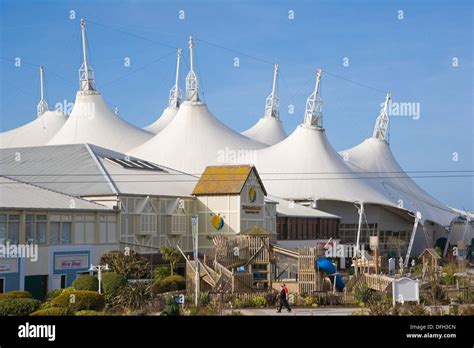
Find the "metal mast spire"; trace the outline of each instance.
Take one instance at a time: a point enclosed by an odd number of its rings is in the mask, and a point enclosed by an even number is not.
[[[44,98],[44,69],[42,65],[40,67],[40,100],[37,106],[37,117],[38,117],[42,116],[45,112],[49,110],[48,105]]]
[[[320,87],[321,73],[321,69],[318,68],[316,74],[316,80],[314,92],[309,96],[306,103],[306,107],[304,119],[304,123],[307,125],[315,126],[319,128],[323,128],[322,125],[322,111],[323,101],[320,95]]]
[[[279,117],[279,99],[277,91],[278,68],[278,67],[277,63],[274,66],[274,72],[272,90],[271,94],[266,98],[265,117],[274,117],[278,119]]]
[[[186,92],[187,100],[192,101],[199,101],[198,84],[197,76],[196,75],[194,71],[193,55],[194,41],[191,35],[188,42],[189,43],[190,55],[190,70],[186,78]]]
[[[85,24],[85,20],[83,17],[81,20],[82,48],[83,52],[83,63],[79,69],[80,91],[95,91],[96,89],[94,77],[94,71],[92,67],[88,65],[87,60],[86,43]]]
[[[387,136],[389,119],[387,110],[391,99],[391,93],[387,91],[385,102],[380,114],[376,120],[376,121],[373,133],[373,137],[376,138],[387,141]]]
[[[177,58],[176,75],[175,82],[174,86],[170,89],[169,98],[169,107],[176,108],[178,108],[180,104],[181,100],[181,91],[179,88],[179,78],[180,64],[182,52],[182,48],[178,48],[177,53]]]

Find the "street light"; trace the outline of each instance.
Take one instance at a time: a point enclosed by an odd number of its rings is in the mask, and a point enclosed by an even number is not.
[[[95,266],[91,264],[89,271],[94,271],[98,272],[98,291],[100,295],[101,293],[101,288],[102,272],[103,270],[108,271],[109,269],[109,267],[107,263],[105,266],[99,265]]]

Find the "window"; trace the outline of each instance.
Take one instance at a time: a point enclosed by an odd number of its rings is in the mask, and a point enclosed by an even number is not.
[[[99,243],[112,243],[116,242],[116,235],[117,217],[114,215],[101,215],[100,218]]]
[[[173,215],[172,218],[172,232],[175,233],[186,233],[186,222],[187,220],[185,215]]]
[[[85,215],[83,216],[75,216],[74,221],[75,226],[73,244],[95,243],[95,216],[91,215]]]
[[[58,245],[60,240],[59,238],[60,236],[60,222],[51,222],[50,227],[50,244],[53,245]]]
[[[63,222],[61,228],[61,244],[70,244],[71,242],[71,222]]]
[[[1,244],[5,244],[6,235],[7,221],[7,215],[5,214],[1,214],[0,217],[0,242]]]
[[[50,245],[57,245],[62,244],[62,245],[71,243],[71,216],[51,216],[50,231]]]
[[[25,239],[28,244],[34,243],[40,245],[46,244],[46,231],[47,215],[40,215],[28,214],[26,215],[25,230]]]
[[[165,172],[164,170],[156,165],[146,161],[137,159],[128,159],[114,158],[110,158],[106,157],[107,160],[122,167],[126,169],[136,169],[147,170]]]
[[[7,236],[8,241],[12,244],[18,244],[19,240],[19,215],[9,215],[8,218],[8,238]]]

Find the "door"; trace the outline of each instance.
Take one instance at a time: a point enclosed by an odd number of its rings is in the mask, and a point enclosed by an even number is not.
[[[47,282],[48,276],[46,275],[35,275],[31,276],[25,276],[25,290],[31,293],[33,297],[33,298],[37,299],[41,301],[43,300],[46,294],[47,290]]]

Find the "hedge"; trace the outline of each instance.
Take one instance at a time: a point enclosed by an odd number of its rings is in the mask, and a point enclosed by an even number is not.
[[[97,277],[87,274],[83,275],[81,275],[74,280],[72,284],[72,287],[76,290],[82,290],[97,291],[98,289],[98,281]]]
[[[16,298],[32,298],[32,294],[27,291],[18,290],[14,290],[6,293],[0,294],[0,301]]]
[[[184,277],[179,275],[173,275],[167,277],[160,281],[155,283],[153,286],[153,292],[156,294],[174,291],[186,289],[186,282]]]
[[[115,272],[106,272],[108,273],[103,273],[102,278],[102,288],[105,296],[107,300],[111,300],[118,294],[119,290],[127,284],[127,281],[125,277]]]
[[[40,308],[41,302],[37,300],[29,298],[13,298],[5,300],[0,302],[0,316],[6,316],[10,315],[15,316],[25,316],[30,314],[36,311]]]
[[[93,310],[82,310],[75,313],[75,316],[104,316],[105,314],[105,313]]]
[[[67,309],[59,307],[53,307],[45,309],[40,309],[30,314],[30,316],[65,316],[69,314],[67,310]]]
[[[105,304],[104,296],[93,291],[83,290],[75,290],[77,291],[64,292],[52,301],[54,305],[65,308],[73,312],[84,310],[101,310],[104,308]]]
[[[60,288],[58,289],[54,289],[47,292],[49,293],[47,293],[44,301],[48,301],[53,299],[60,295],[63,291],[64,290]]]

